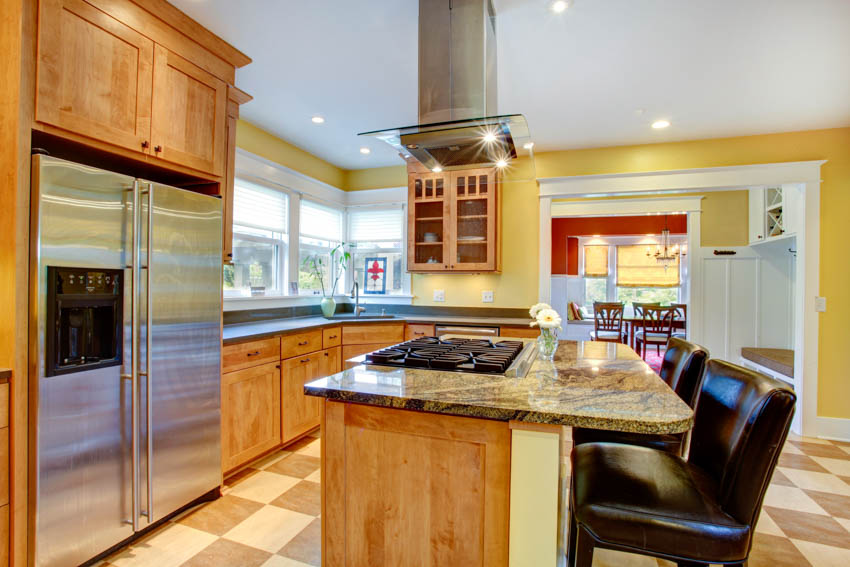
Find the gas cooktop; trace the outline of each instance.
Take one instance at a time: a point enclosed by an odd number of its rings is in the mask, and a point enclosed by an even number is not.
[[[523,341],[515,340],[422,337],[367,354],[364,358],[365,364],[486,374],[499,374],[517,376],[524,375],[537,349],[530,348]]]

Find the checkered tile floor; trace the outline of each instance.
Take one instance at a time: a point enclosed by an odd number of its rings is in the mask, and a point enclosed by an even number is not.
[[[200,506],[169,522],[153,533],[100,563],[97,567],[189,567],[302,567],[320,565],[320,441],[317,435],[305,439],[261,461],[227,481],[221,499]],[[766,496],[748,567],[850,567],[850,444],[792,436],[787,443]],[[594,567],[672,567],[672,563],[651,558],[603,550],[595,550]]]

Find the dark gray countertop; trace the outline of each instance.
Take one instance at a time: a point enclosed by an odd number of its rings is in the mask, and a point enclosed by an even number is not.
[[[370,324],[400,322],[438,324],[461,324],[485,326],[528,326],[531,318],[482,317],[415,314],[395,314],[393,318],[371,319],[366,315],[359,319],[349,318],[335,320],[317,316],[274,319],[262,321],[230,324],[223,327],[223,341],[225,345],[242,341],[327,327],[354,324]]]
[[[628,345],[616,343],[561,341],[554,362],[535,361],[528,374],[522,378],[445,371],[361,365],[306,384],[304,393],[333,400],[367,404],[402,409],[506,421],[512,420],[644,433],[674,433],[686,431],[692,426],[693,412]]]

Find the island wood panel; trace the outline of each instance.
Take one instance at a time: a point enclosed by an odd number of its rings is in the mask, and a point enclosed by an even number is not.
[[[502,326],[500,329],[500,337],[519,338],[537,338],[540,334],[539,328],[533,327],[508,327]]]
[[[407,324],[405,330],[405,341],[409,341],[415,339],[435,335],[435,326],[432,324]]]
[[[245,368],[279,361],[281,352],[281,341],[279,337],[234,344],[224,345],[222,349],[222,372],[226,373]]]
[[[151,141],[154,155],[162,159],[219,176],[223,175],[225,159],[227,87],[226,83],[185,59],[157,44],[154,51],[154,86],[151,122]]]
[[[508,423],[326,401],[322,433],[324,462],[322,483],[323,566],[410,565],[505,566],[508,560],[510,457],[510,432]]]
[[[35,119],[68,131],[139,152],[148,153],[150,149],[152,80],[153,76],[154,43],[142,34],[82,0],[42,0],[40,4],[37,65],[37,87]]]
[[[281,361],[281,400],[282,412],[281,429],[283,442],[287,443],[318,426],[320,421],[319,398],[305,395],[304,390],[304,384],[320,377],[322,366],[326,357],[321,353],[313,353]]]
[[[391,324],[372,324],[346,325],[342,327],[342,341],[343,345],[362,345],[378,343],[395,344],[402,342],[404,339],[404,323],[395,323]]]
[[[270,363],[222,375],[222,471],[228,471],[245,463],[280,444],[281,440],[281,422],[280,363]]]
[[[318,351],[322,349],[323,337],[322,330],[317,330],[306,332],[281,336],[281,358],[286,359],[304,354]]]
[[[325,349],[337,346],[339,346],[341,343],[342,332],[340,327],[333,327],[329,328],[323,329],[322,334],[322,344]]]

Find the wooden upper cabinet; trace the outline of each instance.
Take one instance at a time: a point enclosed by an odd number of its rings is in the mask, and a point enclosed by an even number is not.
[[[154,155],[165,160],[219,176],[223,175],[225,160],[227,87],[226,83],[160,45],[156,45],[154,53],[153,92],[153,101],[151,121],[151,141]]]
[[[499,177],[496,168],[487,168],[438,173],[410,172],[408,176],[408,272],[492,272],[500,270],[499,213]]]
[[[146,153],[150,151],[151,101],[154,51],[154,43],[138,32],[82,0],[40,0],[35,120],[131,150]]]

